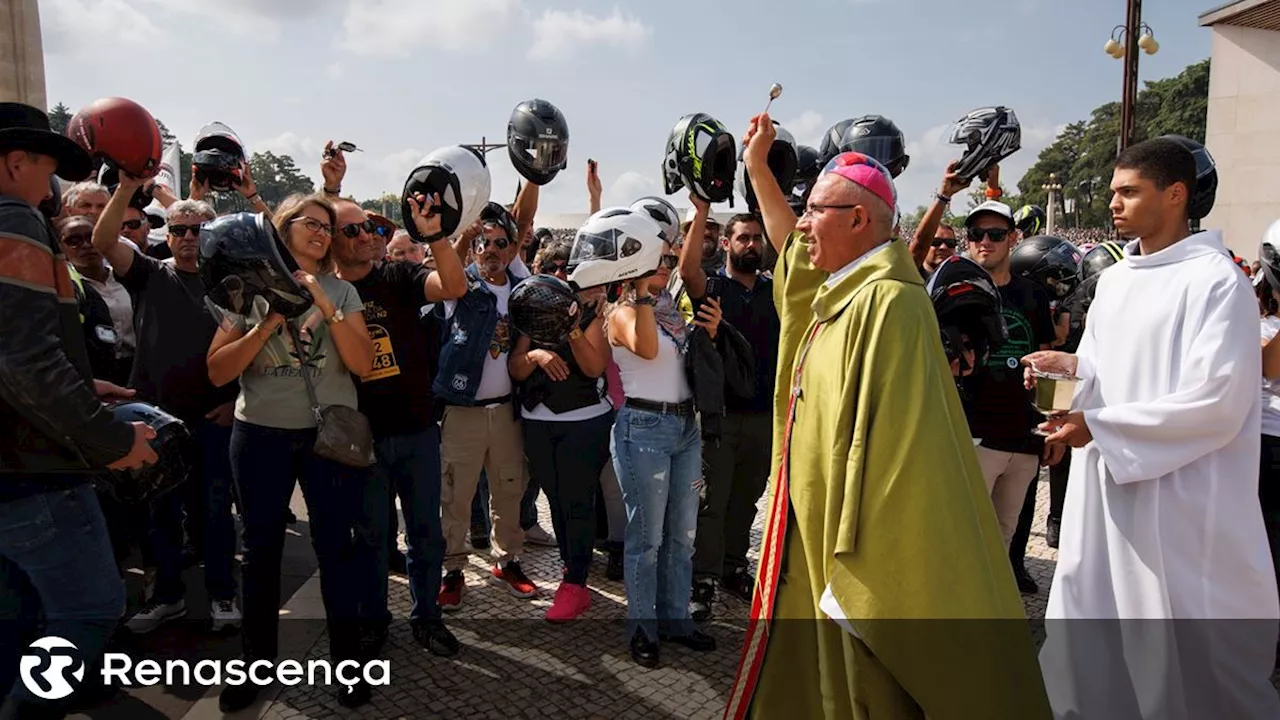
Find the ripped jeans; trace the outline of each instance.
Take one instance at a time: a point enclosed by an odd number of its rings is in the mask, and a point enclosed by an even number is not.
[[[659,630],[665,635],[687,635],[695,630],[689,611],[692,580],[692,562],[701,488],[701,437],[697,417],[652,412],[623,405],[617,412],[610,443],[614,466],[622,491],[627,517],[624,558],[629,638],[641,627],[649,639],[657,641]]]

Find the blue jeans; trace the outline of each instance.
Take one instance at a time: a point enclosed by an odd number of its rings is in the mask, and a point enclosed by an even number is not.
[[[319,565],[321,590],[330,634],[330,655],[337,660],[358,658],[359,605],[377,589],[369,587],[374,569],[357,567],[357,547],[353,536],[363,512],[363,492],[370,471],[348,467],[316,455],[312,449],[317,435],[315,429],[293,430],[264,427],[236,420],[233,428],[230,457],[241,506],[244,539],[242,574],[244,607],[242,636],[245,657],[254,660],[274,660],[277,656],[282,554],[287,510],[296,478],[301,484],[307,508],[312,544]]]
[[[391,491],[399,495],[404,516],[407,547],[406,566],[412,603],[410,622],[439,619],[441,615],[437,602],[441,581],[445,547],[441,518],[441,468],[439,427],[433,424],[416,434],[380,438],[374,443],[378,462],[374,468],[374,478],[365,494],[370,517],[379,518],[373,506],[381,506],[381,528],[361,539],[363,563],[376,562],[381,591],[362,613],[369,619],[388,622],[392,619],[387,606],[388,578],[388,560],[387,555],[390,520],[386,498]]]
[[[117,569],[105,521],[96,496],[88,482],[72,488],[39,494],[0,504],[0,611],[0,621],[7,627],[16,625],[24,595],[33,589],[46,622],[41,635],[59,637],[74,643],[86,668],[95,668],[123,612],[125,604],[124,584]],[[20,679],[9,694],[17,700],[36,700]]]
[[[689,613],[692,578],[692,566],[701,481],[701,435],[696,417],[656,413],[625,406],[619,410],[612,431],[610,447],[627,514],[624,557],[629,637],[640,627],[650,640],[658,640],[659,624],[664,635],[687,635],[695,629]]]
[[[236,586],[233,571],[236,540],[232,511],[232,474],[230,458],[232,427],[222,427],[203,419],[191,424],[194,439],[191,462],[193,472],[188,482],[195,486],[178,488],[151,502],[148,537],[156,568],[154,599],[169,604],[185,597],[186,588],[182,579],[184,542],[183,523],[185,508],[196,507],[204,516],[201,522],[189,522],[187,526],[202,534],[205,586],[211,600],[230,600],[235,598]],[[201,501],[186,503],[193,492]]]

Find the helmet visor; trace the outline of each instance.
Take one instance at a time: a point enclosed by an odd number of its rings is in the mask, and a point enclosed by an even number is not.
[[[615,233],[600,234],[579,232],[575,239],[569,259],[569,266],[574,267],[582,263],[597,260],[615,260],[618,256],[618,250]]]
[[[901,143],[894,138],[869,136],[867,137],[849,138],[845,140],[841,150],[858,152],[871,157],[887,167],[891,166],[902,154]]]
[[[558,138],[539,138],[521,138],[518,148],[528,166],[537,171],[549,171],[563,169],[567,163],[567,143]]]

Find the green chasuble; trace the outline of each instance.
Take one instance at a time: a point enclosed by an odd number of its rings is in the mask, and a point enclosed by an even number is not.
[[[803,365],[789,452],[789,502],[770,507],[789,516],[777,583],[765,585],[763,564],[759,588],[777,587],[758,683],[749,702],[755,720],[810,718],[1038,719],[1051,716],[1029,629],[940,337],[933,308],[904,242],[892,242],[868,254],[854,269],[827,285],[827,274],[812,267],[802,236],[792,235],[778,261],[774,287],[782,325],[771,488],[775,489],[791,391],[801,348],[813,337]],[[848,633],[818,606],[828,589],[857,635]]]

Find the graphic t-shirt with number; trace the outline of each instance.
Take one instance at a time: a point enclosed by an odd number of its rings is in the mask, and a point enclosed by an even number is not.
[[[405,262],[387,262],[375,268],[365,277],[354,284],[364,303],[364,318],[375,347],[375,357],[372,371],[357,381],[360,409],[369,419],[376,437],[417,433],[433,421],[431,383],[436,371],[439,349],[438,339],[432,337],[419,318],[420,309],[426,302],[424,283],[431,271],[421,266]]]
[[[484,365],[476,396],[477,404],[483,404],[487,401],[510,396],[512,392],[512,383],[506,363],[513,343],[508,311],[509,299],[513,285],[518,281],[516,277],[509,274],[507,284],[497,285],[484,281],[485,288],[495,296],[498,320],[489,343],[488,350],[484,356]],[[456,301],[445,301],[445,319],[451,318],[456,308]],[[468,292],[481,292],[477,288]]]
[[[1008,332],[1008,340],[1000,346],[991,350],[986,365],[963,382],[972,401],[967,406],[969,423],[973,437],[982,439],[982,446],[1004,452],[1039,454],[1043,441],[1032,433],[1033,429],[1043,419],[1034,408],[1032,393],[1025,388],[1020,358],[1054,341],[1054,330],[1048,294],[1038,283],[1014,275],[1011,282],[999,288],[1003,313]]]

